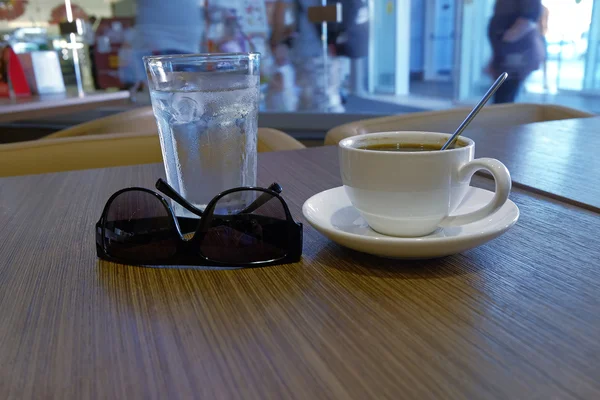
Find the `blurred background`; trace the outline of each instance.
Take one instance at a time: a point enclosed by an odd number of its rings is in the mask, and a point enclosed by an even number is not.
[[[140,60],[142,55],[202,52],[259,51],[262,55],[261,125],[283,129],[310,140],[311,135],[343,122],[367,115],[393,114],[442,109],[473,104],[492,82],[488,69],[492,54],[488,32],[496,0],[345,0],[341,23],[332,23],[326,5],[333,2],[324,0],[75,0],[0,0],[0,41],[10,44],[18,54],[48,49],[58,53],[61,71],[68,91],[77,85],[73,57],[76,51],[84,90],[88,92],[102,90],[130,90],[135,103],[119,108],[108,108],[36,121],[19,121],[1,125],[3,131],[35,127],[40,134],[149,103]],[[525,77],[515,101],[558,104],[600,114],[600,0],[542,0],[544,11],[537,22],[544,41],[545,60],[539,68]],[[80,20],[83,27],[71,41],[63,26],[68,20],[69,7],[73,20]],[[341,38],[332,26],[345,26],[345,31],[356,33]],[[316,114],[316,118],[304,118],[306,113]],[[330,21],[324,31],[321,21]]]

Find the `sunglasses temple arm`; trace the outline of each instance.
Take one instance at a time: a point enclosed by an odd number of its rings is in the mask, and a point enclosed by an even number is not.
[[[243,210],[239,214],[246,214],[251,213],[266,203],[274,197],[270,193],[263,192],[254,202],[249,205]],[[268,189],[277,193],[281,193],[282,187],[276,183],[272,183],[268,188]]]
[[[198,216],[202,216],[203,212],[194,206],[186,200],[166,182],[161,178],[159,178],[155,185],[157,189],[166,195],[187,210]]]

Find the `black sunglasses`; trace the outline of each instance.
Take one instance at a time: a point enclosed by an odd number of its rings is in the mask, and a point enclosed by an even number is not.
[[[187,201],[163,180],[159,178],[155,187],[189,212],[193,216],[176,216],[165,198],[152,190],[135,187],[119,190],[110,197],[96,226],[96,240],[97,256],[102,259],[123,264],[152,265],[255,266],[274,265],[300,261],[302,251],[302,224],[294,221],[287,205],[280,195],[281,187],[276,182],[268,188],[243,187],[227,190],[214,197],[202,211]]]

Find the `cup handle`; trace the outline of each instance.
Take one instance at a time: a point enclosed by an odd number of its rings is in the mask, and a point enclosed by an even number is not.
[[[470,161],[459,168],[458,173],[459,182],[470,180],[474,173],[479,170],[485,170],[492,174],[495,181],[495,193],[491,201],[486,205],[477,210],[464,214],[453,216],[452,215],[443,220],[440,226],[448,226],[463,225],[483,219],[492,214],[505,204],[508,199],[512,184],[510,174],[505,165],[496,159],[488,158],[481,158]]]

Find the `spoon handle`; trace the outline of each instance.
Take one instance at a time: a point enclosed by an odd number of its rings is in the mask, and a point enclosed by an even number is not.
[[[442,146],[441,150],[445,150],[449,147],[454,144],[458,137],[472,121],[487,102],[504,82],[508,76],[507,72],[503,72],[497,79],[494,83],[488,90],[483,97],[471,111],[466,118],[460,125],[457,129],[444,145]]]

